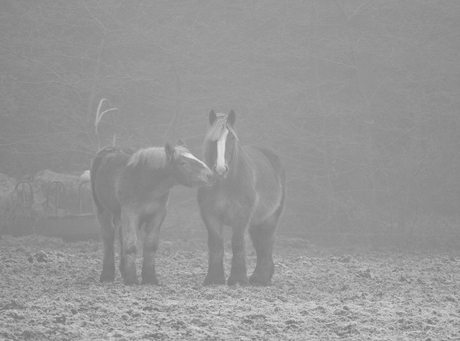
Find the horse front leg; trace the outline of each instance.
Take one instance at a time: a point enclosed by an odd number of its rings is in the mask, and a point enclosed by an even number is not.
[[[146,232],[143,250],[142,282],[142,284],[147,284],[158,285],[158,281],[156,277],[155,266],[155,257],[158,246],[159,241],[160,229],[166,215],[167,211],[166,206],[158,211],[156,213],[151,220],[147,222],[146,227]]]
[[[224,247],[223,240],[223,228],[222,224],[218,218],[214,216],[201,215],[204,221],[207,229],[208,235],[208,270],[207,275],[204,281],[203,285],[221,284],[225,284],[225,276],[223,264]]]
[[[134,209],[127,207],[123,207],[121,213],[121,223],[120,236],[121,248],[120,271],[125,285],[129,285],[138,284],[137,274],[135,261],[137,253],[137,235],[136,231],[139,225],[139,218]]]
[[[233,226],[232,247],[232,254],[233,252],[232,260],[231,273],[226,284],[230,285],[234,285],[238,283],[245,286],[248,282],[246,263],[246,251],[245,234],[246,230],[247,220],[242,219],[241,221]]]
[[[112,223],[112,215],[107,209],[102,212],[98,211],[97,216],[101,226],[101,237],[103,244],[103,260],[102,271],[100,277],[100,282],[109,282],[114,281],[115,275],[114,250],[114,241],[115,231],[114,227]]]

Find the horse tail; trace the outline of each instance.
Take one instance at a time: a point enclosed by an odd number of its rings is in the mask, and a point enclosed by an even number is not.
[[[96,175],[101,165],[103,159],[106,153],[104,153],[105,149],[101,149],[97,154],[94,160],[93,160],[90,172],[90,177],[93,200],[99,213],[101,213],[105,210],[99,199],[96,192],[95,187]]]
[[[280,184],[281,188],[281,198],[280,203],[275,213],[278,217],[283,213],[286,197],[286,182],[285,169],[278,154],[272,149],[267,147],[259,147],[260,151],[264,154],[269,161],[273,168],[275,172],[279,177]]]
[[[98,152],[92,164],[90,172],[90,177],[92,193],[95,204],[99,213],[103,213],[105,209],[97,195],[95,188],[95,184],[97,180],[97,175],[100,171],[101,167],[104,167],[105,172],[107,168],[116,167],[121,162],[125,165],[130,156],[134,155],[134,150],[130,148],[123,148],[115,146],[108,146],[98,151]],[[120,161],[119,157],[121,156],[121,161]],[[113,164],[114,160],[119,160],[114,162]]]
[[[286,197],[286,187],[285,170],[283,166],[281,168],[280,179],[280,183],[282,190],[282,195],[279,207],[278,208],[276,211],[276,213],[279,217],[281,215],[284,209]]]

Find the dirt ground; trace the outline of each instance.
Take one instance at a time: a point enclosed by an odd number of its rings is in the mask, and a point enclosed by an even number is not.
[[[101,244],[96,241],[66,243],[58,239],[34,236],[16,238],[4,236],[0,241],[0,339],[11,340],[282,340],[460,340],[460,253],[451,251],[437,252],[428,251],[396,252],[359,249],[326,249],[312,246],[303,240],[278,237],[275,250],[276,268],[272,287],[255,287],[201,286],[208,265],[205,239],[175,239],[163,237],[160,244],[157,267],[160,286],[140,286],[127,287],[122,284],[119,271],[115,283],[102,284],[98,282],[101,265]],[[254,255],[250,242],[248,247],[249,271],[254,268]],[[228,276],[229,254],[227,247],[226,262]]]

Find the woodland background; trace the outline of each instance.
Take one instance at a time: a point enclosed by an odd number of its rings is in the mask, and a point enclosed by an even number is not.
[[[241,142],[269,144],[282,155],[287,170],[288,200],[279,231],[318,240],[384,240],[448,245],[459,242],[460,174],[460,2],[456,0],[393,0],[381,1],[345,0],[287,1],[271,0],[217,1],[211,0],[181,1],[37,0],[33,1],[3,0],[0,4],[0,171],[19,180],[44,169],[65,173],[81,173],[89,167],[98,147],[111,143],[114,127],[118,145],[137,147],[160,145],[182,138],[193,152],[200,156],[209,111],[226,112],[233,108],[237,114],[237,129]],[[94,125],[96,109],[102,97],[107,99],[102,109],[118,108],[101,120],[97,137]],[[194,191],[178,189],[175,193],[185,205],[193,205]]]

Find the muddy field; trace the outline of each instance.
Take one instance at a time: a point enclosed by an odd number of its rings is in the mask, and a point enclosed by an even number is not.
[[[115,283],[100,284],[98,280],[101,263],[101,245],[95,241],[65,243],[57,239],[33,236],[17,238],[5,236],[0,241],[0,340],[91,340],[96,339],[119,340],[292,340],[460,340],[460,254],[456,252],[396,252],[355,249],[324,249],[312,246],[301,240],[278,237],[275,252],[276,270],[272,287],[233,287],[223,286],[205,287],[201,285],[206,273],[206,241],[199,238],[176,239],[162,237],[157,265],[160,287],[144,286],[124,287],[118,272]],[[254,268],[254,253],[248,246],[249,270]],[[229,259],[227,251],[226,265],[228,272]]]

